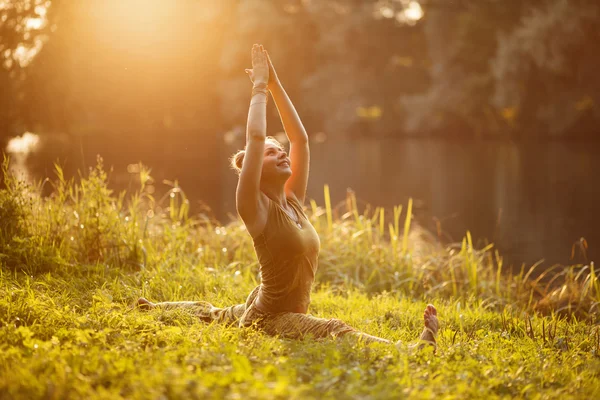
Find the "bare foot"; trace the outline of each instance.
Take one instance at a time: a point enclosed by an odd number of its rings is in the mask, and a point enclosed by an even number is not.
[[[425,327],[420,337],[421,345],[418,347],[421,348],[428,344],[434,346],[434,350],[436,347],[436,338],[439,327],[439,323],[437,317],[437,311],[433,305],[429,304],[426,308],[424,312],[424,323]]]
[[[155,306],[155,304],[142,297],[140,297],[137,301],[137,303],[136,304],[139,309],[144,310],[149,310],[154,308]]]

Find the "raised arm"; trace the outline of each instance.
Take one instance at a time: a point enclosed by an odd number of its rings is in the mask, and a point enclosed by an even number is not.
[[[259,229],[253,229],[262,224],[267,214],[267,200],[260,190],[260,183],[266,135],[266,117],[267,87],[269,76],[269,70],[266,55],[261,46],[254,44],[252,51],[252,70],[246,70],[254,84],[248,115],[246,137],[246,148],[236,192],[236,204],[238,212],[250,233]]]
[[[293,194],[302,203],[304,202],[309,174],[310,153],[309,148],[308,136],[299,116],[294,106],[279,80],[267,52],[265,52],[269,66],[269,89],[277,108],[285,131],[290,143],[290,155],[292,175],[286,183],[285,188],[286,195]]]

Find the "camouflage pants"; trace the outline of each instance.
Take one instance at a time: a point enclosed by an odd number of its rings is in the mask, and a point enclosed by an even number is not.
[[[242,327],[255,327],[270,335],[293,339],[300,339],[306,336],[311,336],[315,338],[339,337],[348,334],[359,337],[368,342],[376,342],[389,343],[389,341],[360,332],[347,324],[337,319],[330,319],[318,318],[307,314],[288,312],[270,313],[262,312],[253,305],[259,291],[257,286],[248,297],[246,303],[224,308],[218,308],[207,302],[200,301],[194,302],[170,302],[158,303],[157,306],[165,308],[190,308],[202,321],[220,323]]]

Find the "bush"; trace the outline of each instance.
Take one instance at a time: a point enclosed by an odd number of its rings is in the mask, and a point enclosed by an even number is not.
[[[108,187],[108,177],[99,156],[97,165],[77,180],[66,180],[60,167],[56,166],[56,178],[28,187],[9,173],[8,160],[4,160],[5,188],[0,191],[0,260],[2,268],[31,275],[48,272],[83,272],[92,269],[112,269],[122,271],[139,271],[147,267],[180,269],[204,265],[205,272],[218,271],[224,274],[218,279],[221,285],[235,285],[240,283],[225,276],[242,277],[249,287],[259,281],[258,268],[252,241],[240,220],[223,227],[206,215],[190,217],[188,200],[176,181],[158,203],[145,188],[152,179],[147,168],[140,165],[135,175],[139,183],[134,192],[116,195]],[[344,290],[355,288],[369,294],[400,292],[415,298],[438,296],[456,299],[479,298],[488,308],[501,309],[508,305],[520,309],[583,316],[597,313],[600,302],[600,284],[593,264],[554,267],[532,278],[537,264],[514,275],[504,270],[502,256],[490,246],[477,250],[468,231],[462,242],[445,246],[413,221],[411,200],[404,211],[401,205],[388,212],[381,208],[368,208],[363,214],[359,213],[352,192],[340,207],[332,207],[325,187],[326,206],[322,209],[313,199],[309,216],[321,238],[320,270],[317,276],[317,284]],[[40,196],[42,187],[48,184],[54,189],[48,197]],[[214,283],[213,277],[195,283],[202,286]]]

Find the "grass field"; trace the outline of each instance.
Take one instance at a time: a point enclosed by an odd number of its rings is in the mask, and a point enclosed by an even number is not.
[[[241,303],[259,280],[251,240],[238,221],[222,227],[207,216],[189,216],[189,203],[175,181],[164,198],[154,199],[145,188],[151,177],[142,166],[131,193],[115,195],[107,188],[107,176],[100,163],[77,182],[65,180],[58,168],[56,177],[31,188],[5,173],[5,190],[0,191],[0,399],[129,398],[336,398],[598,398],[600,394],[600,333],[597,322],[600,286],[593,263],[537,271],[534,265],[512,275],[491,245],[477,250],[468,232],[461,243],[443,246],[411,220],[411,204],[389,210],[373,208],[359,215],[352,195],[338,208],[332,206],[326,189],[323,207],[312,201],[307,210],[321,237],[322,253],[310,312],[316,316],[339,318],[368,333],[410,344],[422,330],[422,313],[427,302],[437,305],[441,323],[437,352],[408,350],[405,346],[370,345],[344,340],[282,340],[251,330],[204,324],[185,311],[138,311],[130,306],[141,295],[153,300],[207,300],[218,306]],[[41,186],[53,189],[50,197],[39,197]]]

